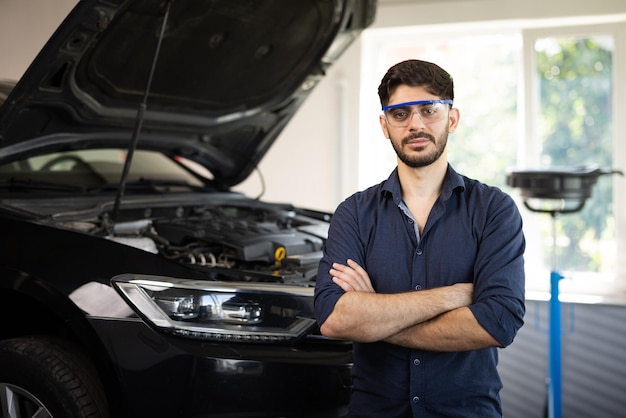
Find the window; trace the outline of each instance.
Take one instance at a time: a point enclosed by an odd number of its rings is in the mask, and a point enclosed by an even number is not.
[[[577,213],[560,215],[554,223],[549,215],[532,212],[525,208],[518,191],[506,186],[506,172],[513,168],[536,168],[595,165],[602,169],[626,169],[626,154],[617,134],[624,122],[613,116],[626,112],[625,70],[621,51],[624,23],[589,26],[533,28],[503,26],[490,28],[442,26],[438,29],[406,28],[368,30],[364,35],[363,70],[363,100],[361,133],[359,187],[363,188],[385,179],[396,164],[395,155],[378,127],[378,100],[375,89],[387,67],[407,58],[417,58],[435,62],[450,72],[455,80],[455,104],[462,114],[458,130],[448,140],[450,163],[461,173],[504,189],[517,200],[524,219],[527,242],[526,262],[528,290],[548,291],[553,258],[553,225],[556,225],[556,267],[565,277],[560,287],[563,292],[591,295],[606,295],[626,288],[626,269],[617,254],[624,254],[624,236],[626,232],[626,210],[623,197],[617,192],[625,179],[614,175],[600,176],[582,210]]]

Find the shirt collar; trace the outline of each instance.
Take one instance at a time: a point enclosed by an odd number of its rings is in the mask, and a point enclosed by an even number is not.
[[[445,201],[449,199],[455,189],[459,189],[461,191],[465,191],[465,183],[463,177],[454,170],[450,164],[448,165],[441,194],[439,198],[440,200]],[[383,186],[382,191],[385,194],[390,194],[396,204],[400,204],[402,197],[400,184],[397,166],[392,172]]]

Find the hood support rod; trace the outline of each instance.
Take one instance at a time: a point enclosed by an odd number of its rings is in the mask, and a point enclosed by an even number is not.
[[[160,52],[162,42],[166,28],[172,1],[170,0],[167,3],[159,36],[146,87],[142,102],[139,106],[136,121],[135,127],[129,148],[126,157],[113,211],[112,218],[115,222],[117,218],[121,201],[125,191],[127,178],[143,123],[145,112],[147,108],[147,102],[157,62]]]

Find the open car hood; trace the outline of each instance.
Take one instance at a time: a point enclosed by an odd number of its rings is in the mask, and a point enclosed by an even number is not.
[[[328,68],[374,18],[376,0],[172,0],[87,0],[79,2],[36,58],[0,109],[0,162],[43,152],[100,147],[129,147],[134,132],[138,133],[136,147],[182,156],[204,165],[222,186],[230,187],[244,180],[256,166],[291,117]]]

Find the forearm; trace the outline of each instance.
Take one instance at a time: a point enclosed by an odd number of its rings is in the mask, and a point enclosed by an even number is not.
[[[438,316],[429,320],[401,330],[397,333],[385,339],[387,342],[409,348],[443,352],[475,350],[490,347],[498,347],[502,345],[490,335],[478,322],[469,308],[461,307]]]
[[[468,305],[471,301],[471,284],[458,284],[453,286],[395,294],[380,294],[368,292],[354,291],[346,292],[338,301],[332,313],[321,327],[322,333],[327,336],[361,342],[370,342],[383,340],[392,336],[400,334],[402,330],[436,317],[443,313],[459,307]]]

